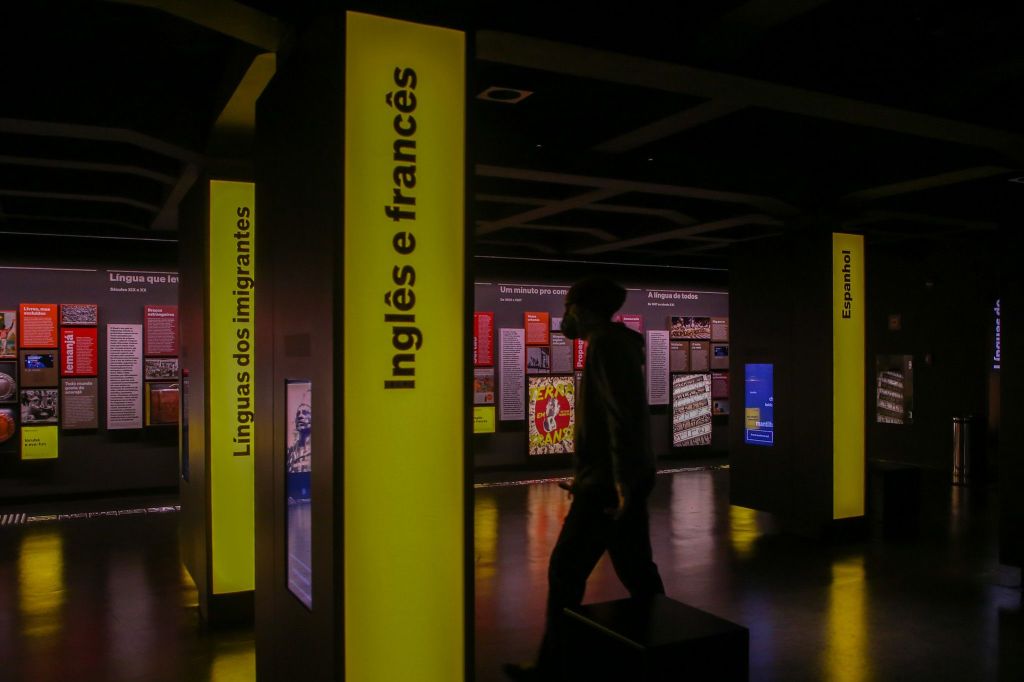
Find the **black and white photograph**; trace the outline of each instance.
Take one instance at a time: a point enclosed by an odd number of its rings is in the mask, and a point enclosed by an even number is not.
[[[526,371],[527,374],[546,374],[551,372],[551,361],[550,348],[547,346],[527,346]]]
[[[178,379],[178,358],[145,358],[144,363],[144,370],[145,380],[174,380]]]
[[[21,421],[24,425],[55,424],[59,422],[58,403],[58,388],[45,388],[43,389],[32,389],[22,390],[20,395],[21,411]]]
[[[95,304],[60,304],[60,326],[96,326],[98,321],[98,306]]]

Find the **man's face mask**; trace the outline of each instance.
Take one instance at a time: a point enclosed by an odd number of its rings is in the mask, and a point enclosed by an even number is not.
[[[573,339],[577,339],[581,337],[579,321],[573,306],[567,306],[561,321],[561,332],[568,338]]]

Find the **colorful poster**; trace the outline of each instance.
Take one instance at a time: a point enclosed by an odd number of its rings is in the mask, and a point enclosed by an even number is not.
[[[493,405],[495,401],[495,377],[493,368],[474,369],[474,404],[479,405]]]
[[[176,381],[178,378],[178,358],[147,358],[144,359],[144,378],[147,380],[155,380]]]
[[[58,458],[58,426],[36,426],[24,425],[22,429],[21,460],[54,459]]]
[[[525,334],[524,329],[502,328],[499,333],[500,387],[500,412],[499,416],[502,421],[519,420],[525,419],[526,406],[524,401],[525,385],[525,376],[524,369],[526,360],[525,343]]]
[[[484,312],[482,313],[474,313],[474,345],[473,350],[474,366],[492,366],[494,362],[494,312]]]
[[[95,304],[60,304],[60,326],[96,326],[98,321],[98,306]]]
[[[672,339],[711,339],[711,318],[703,317],[678,317],[674,316],[669,319],[671,336]]]
[[[0,310],[0,358],[17,358],[18,337],[17,324],[18,316],[17,312],[13,310]]]
[[[178,306],[162,306],[146,305],[144,309],[144,334],[145,344],[144,355],[149,356],[178,356]]]
[[[18,385],[17,378],[18,374],[17,369],[17,364],[14,362],[0,362],[0,403],[13,402],[17,402],[18,397],[17,394]]]
[[[879,355],[876,359],[876,418],[878,423],[897,424],[913,424],[913,355]]]
[[[528,422],[528,455],[569,454],[574,453],[575,408],[575,383],[573,374],[555,376],[529,377],[528,392],[529,417]]]
[[[689,447],[710,445],[712,433],[712,394],[710,374],[677,374],[672,376],[672,439],[673,447]]]
[[[549,313],[545,312],[526,312],[524,315],[524,325],[526,337],[526,345],[550,345],[550,324]]]
[[[551,372],[551,361],[550,348],[547,346],[527,346],[526,351],[526,374],[546,374]]]
[[[473,418],[474,434],[494,433],[496,429],[495,418],[495,408],[492,404],[488,406],[474,406],[473,413]]]
[[[774,389],[773,380],[774,364],[749,364],[745,365],[744,442],[751,445],[774,446]]]
[[[178,383],[164,382],[145,383],[145,426],[176,425],[179,419],[180,391]]]
[[[108,429],[138,429],[143,427],[143,406],[142,325],[134,324],[107,324],[107,363],[106,420]]]
[[[97,429],[99,425],[98,420],[98,378],[73,378],[61,380],[61,427],[66,430]]]
[[[648,398],[648,405],[669,405],[670,386],[669,382],[670,372],[669,364],[670,336],[668,331],[660,330],[649,330],[647,334],[647,342],[646,346],[647,356],[646,367]]]
[[[59,422],[59,413],[58,390],[54,388],[40,388],[38,389],[23,389],[20,394],[21,414],[21,421],[22,425],[55,424]]]
[[[58,386],[58,355],[56,351],[48,350],[36,350],[26,351],[19,352],[21,365],[20,374],[20,382],[22,387],[37,387]]]
[[[85,327],[79,328],[71,327],[61,329],[61,375],[70,377],[83,376],[95,376],[98,372],[98,356],[97,327]]]
[[[58,348],[58,328],[57,324],[58,308],[57,304],[20,304],[20,347],[32,349],[39,348]]]

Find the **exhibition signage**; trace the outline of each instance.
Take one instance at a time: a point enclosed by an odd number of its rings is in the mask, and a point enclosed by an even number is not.
[[[766,363],[745,364],[744,385],[744,442],[751,445],[774,446],[774,365]]]
[[[344,401],[344,539],[345,679],[372,682],[404,680],[456,682],[465,678],[465,558],[464,435],[466,427],[464,374],[468,359],[464,341],[466,285],[464,232],[465,36],[461,32],[349,12],[347,16],[346,71],[337,78],[345,83],[344,301],[344,395],[359,397]],[[381,483],[385,480],[388,495],[402,504],[381,505]],[[401,655],[396,655],[395,642],[401,642]]]
[[[501,389],[500,398],[500,420],[505,421],[525,420],[525,404],[524,400],[525,382],[524,370],[525,364],[525,330],[516,328],[501,328],[499,338],[500,382]]]
[[[494,312],[483,312],[474,314],[474,343],[473,354],[475,366],[490,366],[494,364]]]
[[[546,345],[550,343],[550,326],[549,313],[545,312],[526,312],[524,315],[524,326],[526,334],[526,345]]]
[[[833,325],[833,519],[864,516],[865,466],[865,314],[864,251],[863,236],[838,233],[834,233],[832,241]]]
[[[58,426],[31,426],[23,425],[21,429],[21,459],[26,460],[54,459],[58,458]]]
[[[107,429],[138,429],[143,427],[142,384],[143,375],[142,350],[142,325],[134,324],[107,324],[107,386],[106,399]]]
[[[669,361],[670,339],[670,332],[665,330],[648,330],[647,335],[646,353],[647,351],[646,366],[648,401],[649,405],[669,405],[670,393]]]
[[[63,380],[61,384],[61,427],[66,430],[97,429],[99,425],[97,405],[98,399],[98,380],[94,378],[75,378]]]
[[[474,422],[474,433],[478,434],[485,433],[495,433],[495,409],[493,405],[487,406],[474,406],[473,414]]]
[[[158,306],[146,305],[144,312],[145,334],[145,356],[178,356],[178,317],[177,306]]]
[[[73,327],[61,329],[61,375],[69,377],[88,376],[95,376],[97,372],[97,360],[98,354],[97,331],[95,327]]]
[[[20,304],[20,347],[25,348],[56,348],[58,344],[57,339],[57,322],[58,306],[54,304]]]
[[[254,183],[210,180],[209,251],[208,273],[209,289],[209,476],[213,594],[253,591],[255,555],[253,446],[255,433],[254,285],[255,257]],[[147,321],[158,340],[155,350],[167,352],[177,345],[169,340],[176,335],[176,308],[147,309]]]

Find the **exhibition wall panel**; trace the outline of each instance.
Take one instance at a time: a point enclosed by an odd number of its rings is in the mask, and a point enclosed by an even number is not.
[[[532,400],[528,384],[532,377],[575,375],[578,382],[586,347],[559,334],[565,294],[574,281],[593,275],[606,276],[627,288],[627,299],[615,319],[643,335],[647,352],[647,386],[652,444],[656,456],[725,454],[727,441],[729,349],[728,298],[724,271],[556,263],[547,268],[545,262],[477,260],[474,310],[475,376],[474,402],[479,423],[474,440],[474,463],[477,468],[568,464],[561,427],[544,434],[545,414],[531,414],[530,405],[549,405],[547,400]],[[718,378],[717,386],[727,387],[709,401],[714,408],[698,415],[686,413],[674,420],[671,395],[672,377],[693,374]],[[688,435],[684,438],[675,432],[685,418]],[[712,359],[713,346],[719,347],[717,361]]]
[[[0,263],[0,308],[5,330],[0,371],[19,384],[10,400],[3,402],[7,437],[0,447],[0,501],[119,491],[175,487],[177,479],[177,374],[162,376],[155,392],[142,375],[146,306],[160,306],[176,317],[178,280],[173,243],[157,242],[142,256],[128,244],[105,243],[105,250],[94,244],[78,249],[63,241],[60,259],[46,256],[56,251],[43,249],[33,255],[25,241],[4,250]],[[145,424],[146,397],[157,402],[156,415],[165,425]],[[140,345],[131,344],[124,333],[129,326]],[[138,365],[138,376],[126,370]]]

